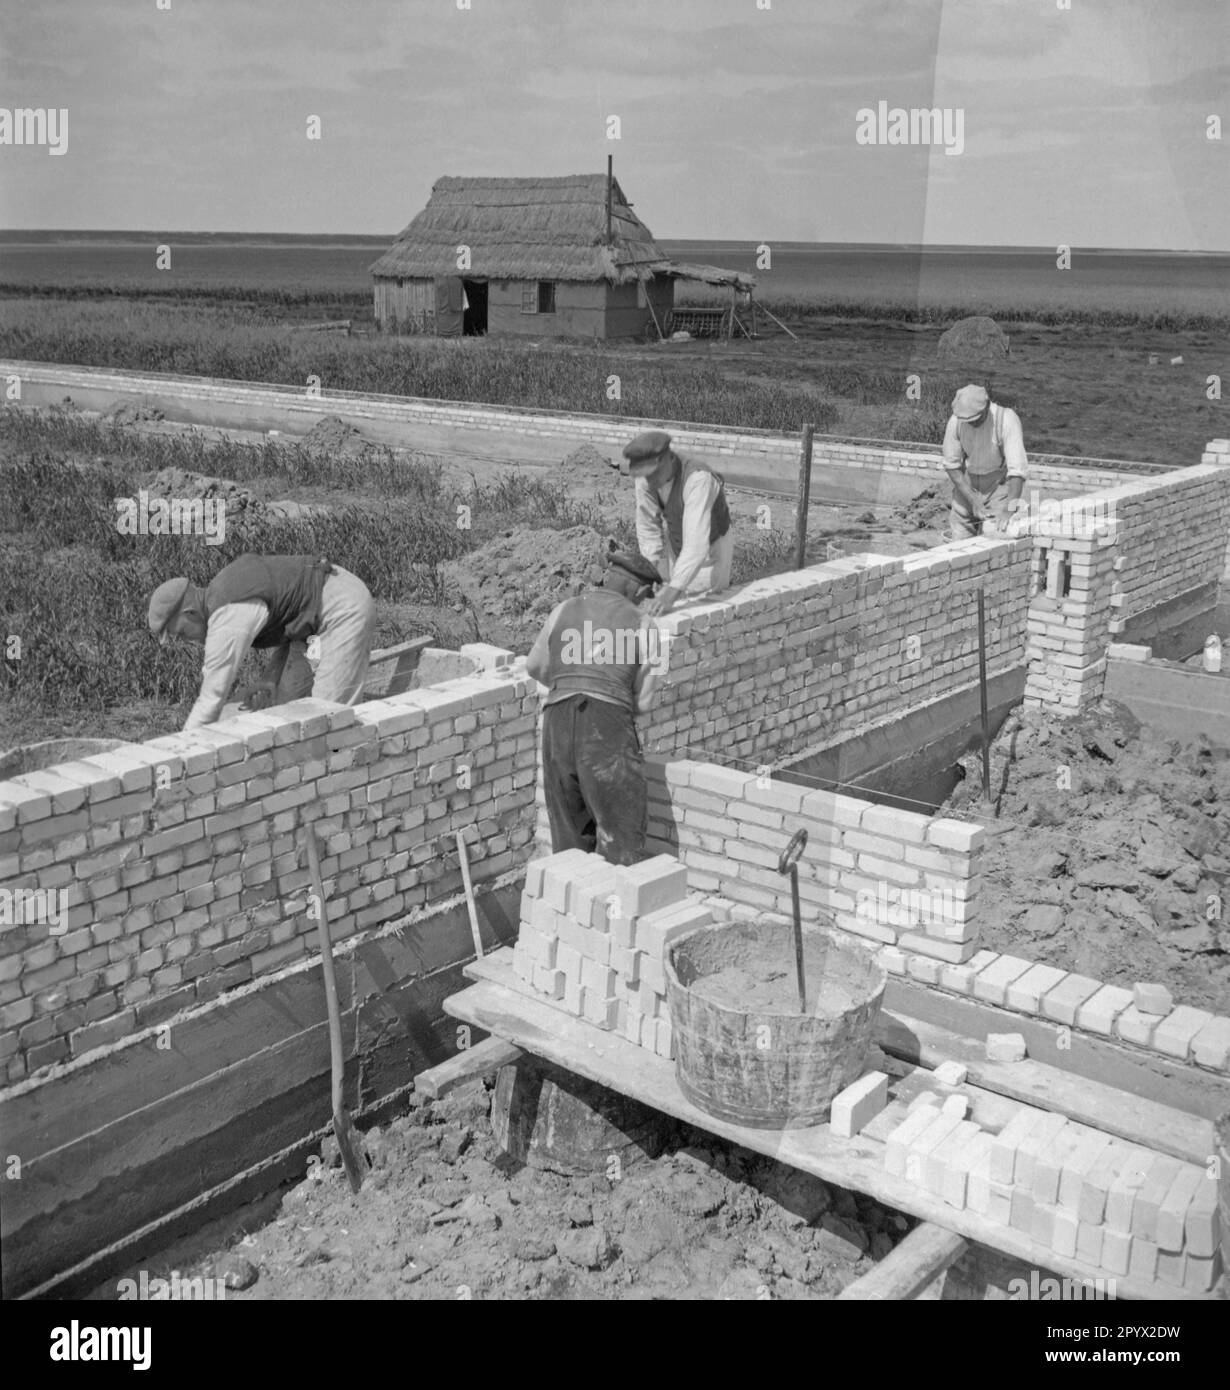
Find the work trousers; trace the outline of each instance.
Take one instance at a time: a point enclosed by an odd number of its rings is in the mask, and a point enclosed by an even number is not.
[[[642,755],[633,713],[617,705],[588,696],[575,696],[547,706],[543,714],[542,745],[544,791],[554,853],[573,848],[598,853],[611,864],[630,865],[643,859],[647,824],[647,795]]]
[[[282,703],[309,695],[313,698],[351,705],[358,703],[366,677],[376,621],[375,604],[365,584],[357,576],[335,565],[334,570],[324,581],[321,602],[321,618],[316,651],[310,653],[307,642],[292,642],[275,700]]]
[[[978,536],[999,534],[999,527],[993,515],[984,521],[975,518],[964,502],[954,490],[950,513],[950,534],[954,541]],[[984,505],[989,509],[1002,503],[1007,497],[1007,476],[1002,477],[989,492],[983,492],[979,483],[972,475],[967,475],[967,481],[980,497]]]

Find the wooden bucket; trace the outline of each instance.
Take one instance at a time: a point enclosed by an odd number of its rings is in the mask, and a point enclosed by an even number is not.
[[[795,981],[793,924],[769,917],[746,923],[703,927],[674,941],[665,963],[667,994],[677,1060],[677,1079],[684,1094],[697,1108],[724,1120],[757,1129],[814,1127],[826,1118],[833,1097],[862,1074],[888,977],[869,950],[811,925],[803,928],[805,972],[809,1003],[823,984],[824,993],[849,1005],[799,1014]],[[704,997],[691,988],[698,980],[729,968],[775,966],[779,960],[789,966],[782,1004],[749,1010]]]

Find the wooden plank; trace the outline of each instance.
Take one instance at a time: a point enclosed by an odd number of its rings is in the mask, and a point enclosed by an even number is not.
[[[433,644],[435,639],[430,636],[423,636],[389,648],[373,651],[369,658],[369,673],[364,683],[364,695],[369,698],[380,697],[402,693],[412,687],[422,652]]]
[[[885,993],[884,1007],[912,1029],[915,1020],[930,1024],[961,1040],[962,1052],[953,1059],[967,1061],[971,1055],[980,1067],[985,1066],[984,1041],[989,1032],[1019,1032],[1025,1037],[1031,1058],[1047,1058],[1052,1068],[1142,1097],[1211,1121],[1230,1108],[1230,1080],[1159,1055],[1073,1029],[1067,1032],[1063,1048],[1060,1044],[1061,1025],[892,977]],[[897,1052],[915,1061],[918,1053]]]
[[[987,1244],[1041,1269],[1083,1280],[1111,1278],[1105,1270],[1054,1253],[1012,1228],[999,1226],[972,1212],[958,1211],[916,1185],[884,1170],[884,1145],[861,1135],[849,1140],[833,1136],[827,1125],[797,1130],[755,1130],[717,1119],[689,1103],[677,1086],[674,1063],[523,994],[511,968],[511,951],[506,949],[484,958],[480,965],[488,977],[444,1002],[446,1012],[545,1059],[704,1130],[843,1187],[867,1193],[891,1207],[953,1230],[970,1240]],[[1197,1300],[1189,1291],[1128,1276],[1114,1276],[1120,1298]]]
[[[904,1238],[871,1272],[849,1285],[837,1296],[837,1300],[908,1300],[919,1296],[936,1278],[965,1253],[969,1245],[963,1237],[944,1227],[930,1223],[923,1223]]]
[[[415,1090],[433,1099],[438,1099],[465,1082],[517,1061],[524,1055],[522,1050],[498,1038],[490,1037],[484,1041],[461,1051],[445,1062],[418,1074],[415,1080]]]

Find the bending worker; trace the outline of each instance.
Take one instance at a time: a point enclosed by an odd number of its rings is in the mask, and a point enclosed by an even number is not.
[[[635,716],[649,709],[666,659],[658,626],[636,607],[660,581],[655,568],[639,557],[612,549],[602,558],[606,568],[595,587],[558,605],[548,617],[527,658],[527,672],[548,689],[542,723],[543,782],[554,853],[574,847],[597,853],[613,864],[629,865],[642,859],[647,823],[647,793]]]
[[[276,649],[263,678],[254,689],[245,708],[258,708],[309,693],[315,698],[346,704],[358,703],[366,676],[376,616],[374,602],[365,584],[354,575],[322,558],[307,556],[266,557],[248,553],[227,564],[204,590],[182,577],[167,580],[151,595],[148,626],[162,644],[177,637],[205,646],[201,690],[184,727],[188,729],[217,722],[249,648]],[[298,670],[285,672],[293,646]],[[315,654],[319,658],[313,676],[308,665]]]
[[[991,402],[986,389],[971,383],[955,394],[942,448],[943,461],[954,489],[950,517],[951,536],[955,540],[981,535],[984,530],[1006,532],[1009,521],[1019,508],[1027,467],[1020,419],[1015,411]]]
[[[635,438],[623,449],[636,490],[636,529],[640,552],[656,566],[665,585],[645,611],[651,616],[668,613],[684,592],[693,597],[729,586],[733,554],[733,537],[722,477],[705,466],[677,455],[670,449],[671,437],[663,431],[646,431]]]

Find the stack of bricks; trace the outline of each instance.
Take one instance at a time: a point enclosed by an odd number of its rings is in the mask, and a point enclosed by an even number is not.
[[[666,998],[664,955],[673,939],[714,921],[713,911],[688,891],[687,872],[678,861],[664,854],[629,867],[615,867],[597,855],[571,850],[530,861],[522,900],[521,929],[513,954],[513,969],[521,980],[572,1014],[667,1058],[674,1057],[674,1045]]]
[[[958,965],[977,952],[979,869],[985,831],[981,825],[880,806],[861,799],[773,780],[764,775],[703,763],[682,760],[646,764],[650,787],[650,845],[665,850],[673,833],[693,887],[760,911],[790,912],[790,881],[778,872],[778,859],[793,830],[805,827],[810,839],[799,868],[799,898],[806,907],[830,913],[838,929],[869,940],[924,954],[936,963]]]
[[[1204,1168],[1124,1142],[1052,1112],[1021,1106],[997,1135],[983,1130],[947,1103],[942,1107],[918,1104],[886,1138],[886,1170],[923,1187],[957,1209],[967,1209],[994,1223],[1012,1228],[1043,1248],[1111,1274],[1203,1292],[1210,1290],[1221,1274],[1217,1185]]]

